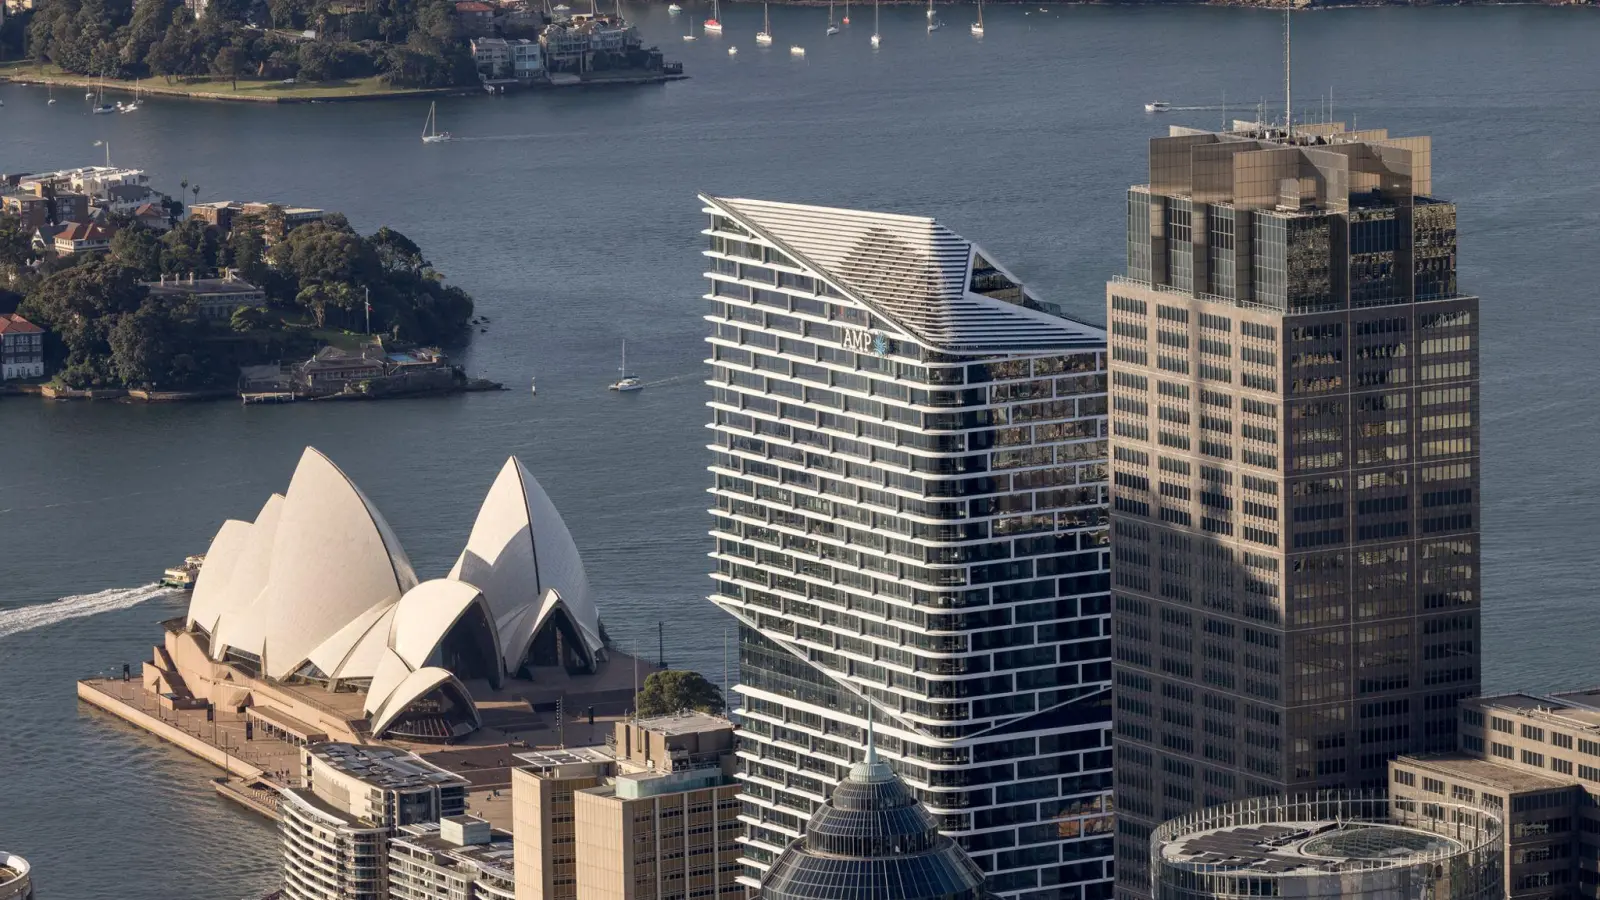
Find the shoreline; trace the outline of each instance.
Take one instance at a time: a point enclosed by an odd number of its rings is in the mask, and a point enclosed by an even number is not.
[[[488,95],[481,87],[409,88],[386,88],[370,90],[348,90],[345,84],[335,83],[326,88],[327,93],[317,93],[317,85],[297,86],[288,89],[300,92],[292,96],[273,92],[261,82],[247,82],[255,87],[253,92],[227,90],[224,83],[221,90],[193,90],[159,81],[134,83],[120,80],[102,82],[90,76],[48,73],[27,64],[0,65],[0,81],[27,86],[82,88],[126,95],[140,94],[173,99],[263,104],[314,104],[416,99],[431,97]],[[588,79],[569,84],[542,84],[519,87],[514,92],[624,85],[659,84],[686,79],[688,75],[663,73]]]
[[[242,393],[236,388],[216,388],[185,391],[150,391],[141,389],[119,388],[76,389],[58,388],[49,384],[0,385],[0,397],[36,397],[42,400],[56,402],[78,401],[150,404],[209,402],[224,400],[242,401]],[[319,396],[298,396],[285,403],[324,402],[349,402],[438,397],[487,392],[505,392],[511,390],[502,384],[481,378],[469,378],[465,383],[449,387],[412,391],[362,393],[358,392],[342,392]],[[285,405],[280,402],[262,405]]]

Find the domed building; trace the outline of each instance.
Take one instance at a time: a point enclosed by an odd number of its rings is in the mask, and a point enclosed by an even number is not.
[[[955,841],[939,832],[931,814],[921,805],[907,784],[877,757],[870,732],[866,760],[855,765],[811,817],[804,836],[790,844],[763,878],[759,894],[762,900],[996,900],[985,888],[983,874]]]
[[[445,577],[421,581],[388,523],[366,495],[326,455],[307,447],[284,494],[272,494],[253,521],[228,520],[209,546],[181,629],[173,629],[144,674],[148,689],[235,709],[261,707],[264,726],[330,725],[323,736],[346,738],[342,726],[363,724],[372,736],[451,742],[483,724],[467,683],[498,689],[509,679],[535,677],[536,670],[558,668],[569,675],[594,674],[607,657],[603,630],[578,549],[552,502],[518,459],[508,459],[489,491],[457,561]],[[296,700],[309,687],[322,695],[308,703]]]

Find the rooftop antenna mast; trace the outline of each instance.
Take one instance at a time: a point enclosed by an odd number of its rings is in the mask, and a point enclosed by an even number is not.
[[[1285,116],[1285,127],[1288,134],[1292,139],[1292,96],[1291,91],[1290,16],[1294,0],[1285,0],[1284,37]]]

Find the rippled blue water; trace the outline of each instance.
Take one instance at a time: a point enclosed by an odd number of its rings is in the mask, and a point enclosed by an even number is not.
[[[441,575],[463,542],[478,501],[506,455],[519,454],[547,487],[581,545],[611,633],[623,644],[654,653],[656,621],[664,619],[668,659],[721,676],[724,621],[705,601],[706,533],[698,190],[932,214],[985,246],[1049,298],[1098,322],[1105,278],[1121,266],[1125,185],[1144,180],[1144,141],[1166,122],[1216,125],[1220,109],[1145,116],[1143,101],[1238,108],[1281,92],[1280,18],[1239,9],[990,7],[982,43],[966,34],[971,8],[944,7],[948,29],[926,36],[920,7],[885,8],[882,51],[869,50],[870,13],[857,6],[853,30],[825,39],[823,9],[775,9],[776,52],[755,50],[758,7],[724,8],[725,36],[683,45],[662,7],[636,10],[648,31],[694,78],[662,87],[440,101],[440,124],[465,139],[427,148],[417,141],[426,101],[266,108],[153,100],[136,116],[91,117],[73,92],[46,108],[43,89],[0,85],[0,172],[94,163],[109,139],[114,162],[142,165],[169,191],[183,178],[202,186],[201,199],[267,199],[343,210],[364,230],[388,223],[412,236],[493,322],[465,355],[470,368],[515,390],[443,400],[247,409],[229,403],[164,407],[0,402],[0,610],[151,581],[162,568],[203,547],[223,517],[251,517],[270,491],[283,489],[301,446],[315,444],[345,468],[385,512],[423,575]],[[1306,109],[1330,86],[1341,118],[1435,137],[1435,192],[1461,202],[1461,284],[1483,294],[1486,685],[1494,688],[1583,683],[1595,613],[1581,561],[1598,555],[1591,501],[1600,480],[1587,458],[1599,432],[1593,250],[1600,235],[1600,188],[1591,167],[1600,127],[1600,22],[1589,9],[1502,8],[1330,10],[1296,19],[1296,76]],[[164,599],[0,638],[0,846],[29,856],[49,897],[228,900],[272,884],[271,829],[211,795],[207,766],[75,703],[73,679],[143,659],[177,601]],[[654,384],[629,397],[604,392],[625,337],[632,368]],[[805,43],[807,59],[790,59],[787,44]]]

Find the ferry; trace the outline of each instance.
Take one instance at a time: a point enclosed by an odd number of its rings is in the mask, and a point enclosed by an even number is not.
[[[1163,101],[1152,101],[1145,104],[1145,111],[1148,113],[1162,112],[1170,109],[1170,103]]]
[[[182,566],[166,569],[160,581],[161,586],[185,590],[192,589],[205,559],[204,555],[187,556]]]

